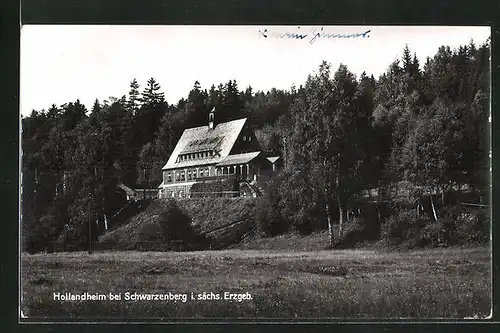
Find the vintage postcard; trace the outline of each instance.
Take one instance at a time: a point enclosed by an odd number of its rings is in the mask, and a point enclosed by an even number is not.
[[[490,89],[490,27],[466,26],[155,26],[25,25],[21,31],[21,189],[19,321],[23,322],[83,321],[298,320],[447,319],[489,319],[492,310]]]

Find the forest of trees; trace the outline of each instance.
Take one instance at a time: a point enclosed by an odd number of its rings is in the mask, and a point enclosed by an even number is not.
[[[408,46],[378,79],[365,73],[357,78],[344,64],[334,70],[324,61],[303,85],[286,90],[254,91],[250,86],[242,91],[235,80],[204,89],[197,80],[187,96],[174,105],[166,102],[159,83],[151,77],[142,89],[135,79],[130,83],[130,92],[120,98],[112,97],[103,101],[96,100],[90,111],[79,100],[33,112],[22,119],[22,234],[25,247],[30,252],[42,251],[48,243],[61,242],[82,250],[87,244],[89,213],[95,222],[95,236],[103,232],[105,223],[120,209],[116,187],[119,182],[156,188],[161,182],[161,171],[184,129],[207,124],[207,111],[216,105],[218,122],[248,117],[265,153],[282,156],[286,166],[269,187],[262,204],[267,207],[267,233],[276,234],[292,229],[302,233],[329,228],[333,238],[333,225],[342,225],[357,196],[374,188],[388,192],[404,183],[413,197],[439,195],[444,197],[449,191],[465,189],[487,196],[489,188],[489,167],[490,51],[489,41],[479,46],[472,42],[457,49],[443,46],[422,65]],[[433,219],[439,219],[439,214],[433,206]]]

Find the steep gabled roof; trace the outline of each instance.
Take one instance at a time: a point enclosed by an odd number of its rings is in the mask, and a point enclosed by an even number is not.
[[[224,160],[229,154],[234,144],[245,124],[247,119],[245,118],[217,124],[215,128],[211,129],[207,126],[203,126],[194,128],[186,129],[179,140],[167,163],[162,169],[163,170],[218,163]],[[205,151],[208,150],[215,150],[216,154],[209,158],[190,160],[186,160],[176,163],[179,154]]]
[[[275,156],[273,157],[267,157],[267,161],[268,160],[273,164],[281,157],[279,156]]]

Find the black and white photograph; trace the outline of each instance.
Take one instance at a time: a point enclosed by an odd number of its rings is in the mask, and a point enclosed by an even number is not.
[[[20,132],[19,322],[87,320],[91,321],[268,320],[480,320],[492,317],[491,154],[491,28],[478,26],[234,25],[46,25],[22,25],[20,49]]]

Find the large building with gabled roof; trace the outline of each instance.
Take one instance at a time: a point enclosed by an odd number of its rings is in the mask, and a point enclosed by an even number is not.
[[[250,186],[254,184],[261,175],[268,175],[274,171],[279,157],[265,157],[257,140],[246,118],[220,123],[216,122],[215,108],[210,111],[208,125],[186,129],[183,133],[164,167],[162,168],[163,180],[159,187],[159,198],[178,197],[184,198],[192,196],[192,189],[194,184],[215,182],[222,179],[235,179]]]

